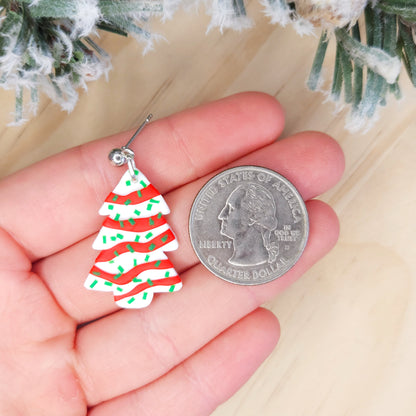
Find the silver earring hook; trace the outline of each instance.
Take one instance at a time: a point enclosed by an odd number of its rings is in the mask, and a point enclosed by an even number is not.
[[[115,148],[110,152],[108,157],[113,166],[122,166],[128,164],[129,171],[133,181],[137,181],[137,169],[134,160],[135,155],[133,151],[129,147],[133,141],[137,136],[150,121],[154,115],[149,114],[133,135],[128,141],[125,146],[123,146],[120,148]]]

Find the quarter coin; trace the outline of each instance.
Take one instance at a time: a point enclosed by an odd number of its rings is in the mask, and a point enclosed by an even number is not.
[[[192,245],[202,264],[215,275],[229,282],[242,285],[254,285],[266,283],[275,280],[284,274],[298,261],[306,245],[309,227],[307,211],[302,198],[292,183],[278,173],[266,168],[255,166],[239,166],[221,172],[207,182],[198,193],[192,205],[189,221],[189,232]]]

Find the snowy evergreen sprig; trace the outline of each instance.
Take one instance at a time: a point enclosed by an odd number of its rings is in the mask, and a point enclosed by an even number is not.
[[[317,27],[323,29],[307,84],[311,90],[323,90],[322,68],[328,44],[332,38],[336,43],[336,53],[331,87],[327,95],[333,101],[350,105],[351,109],[346,127],[351,131],[368,130],[376,116],[378,107],[386,105],[389,93],[399,99],[401,95],[398,80],[403,62],[412,82],[416,87],[416,47],[415,43],[416,13],[416,0],[267,0],[261,0],[265,13],[270,19],[271,23],[277,23],[283,26],[291,23],[300,35],[313,33]],[[222,0],[234,9],[234,25],[227,24],[232,29],[245,9],[243,1]],[[219,23],[217,18],[217,25],[224,29],[224,22]]]
[[[35,113],[38,105],[39,92],[42,91],[65,110],[72,111],[78,99],[78,88],[86,88],[86,83],[107,74],[111,67],[110,57],[91,37],[100,29],[123,35],[129,34],[146,43],[146,48],[151,48],[155,36],[146,28],[149,17],[162,12],[162,3],[157,1],[65,0],[56,1],[51,0],[0,0],[0,86],[7,89],[15,89],[16,95],[15,125],[25,121],[24,116],[28,110]],[[24,90],[30,90],[30,105],[24,105]]]
[[[252,20],[248,17],[244,0],[10,0],[0,0],[0,87],[16,90],[16,124],[22,123],[29,110],[36,112],[40,90],[44,92],[66,110],[71,111],[77,102],[79,87],[86,89],[86,83],[108,73],[111,67],[110,56],[92,39],[102,30],[125,36],[130,35],[145,43],[144,51],[150,49],[158,36],[149,30],[149,23],[154,15],[168,20],[181,7],[188,9],[203,3],[212,19],[206,31],[218,28],[222,32],[227,29],[241,30],[253,25]],[[348,127],[353,130],[363,129],[374,119],[379,106],[385,105],[389,94],[400,98],[398,79],[403,63],[412,82],[416,86],[416,0],[259,0],[265,14],[273,24],[287,25],[291,23],[300,35],[310,34],[321,28],[321,35],[307,85],[311,90],[323,90],[322,69],[329,42],[335,41],[336,51],[332,85],[327,96],[339,103],[345,103],[351,106]],[[30,100],[23,94],[30,90]]]
[[[333,79],[330,97],[335,101],[340,101],[343,92],[344,103],[351,104],[351,110],[347,127],[354,132],[363,129],[374,116],[379,105],[385,106],[388,94],[392,93],[397,99],[401,96],[398,81],[401,68],[398,46],[400,37],[398,29],[402,24],[397,16],[386,14],[377,9],[369,7],[365,10],[365,36],[361,33],[359,22],[351,28],[341,28],[335,30],[336,52]],[[327,31],[322,33],[308,82],[308,87],[312,90],[318,89],[321,70],[327,44],[329,40]],[[361,41],[365,37],[366,45]]]
[[[365,8],[364,19],[361,23],[357,22],[351,27],[336,28],[334,32],[336,44],[336,52],[333,79],[330,98],[336,101],[340,100],[343,92],[344,103],[352,105],[347,127],[351,132],[369,128],[379,106],[386,106],[388,94],[392,94],[397,98],[401,97],[398,79],[401,69],[401,61],[406,62],[406,54],[403,48],[403,32],[408,35],[408,41],[411,37],[409,24],[399,15],[384,12],[378,3],[376,7],[370,4]],[[321,36],[308,82],[308,87],[313,90],[319,89],[320,74],[329,38],[328,32],[324,31]],[[413,41],[406,44],[415,52],[415,45]]]
[[[299,28],[299,21],[305,19],[314,26],[318,26],[323,28],[307,84],[311,90],[322,90],[323,79],[321,75],[323,64],[329,41],[334,38],[336,45],[336,51],[332,83],[328,97],[341,105],[337,107],[342,108],[344,104],[350,105],[351,110],[348,117],[347,128],[351,131],[361,131],[370,128],[377,115],[378,106],[386,106],[389,93],[398,99],[401,95],[398,80],[403,63],[414,86],[416,87],[416,47],[415,43],[416,13],[416,0],[353,0],[349,1],[337,0],[297,0],[290,2],[283,0],[268,0],[268,13],[277,21],[293,24],[295,28]],[[305,30],[298,30],[301,34]]]

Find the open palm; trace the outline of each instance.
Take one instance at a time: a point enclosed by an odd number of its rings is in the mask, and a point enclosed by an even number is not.
[[[164,196],[172,211],[167,220],[179,239],[179,250],[168,255],[185,284],[178,293],[157,295],[148,308],[139,310],[118,310],[110,293],[90,292],[82,286],[97,253],[90,247],[102,220],[96,212],[123,173],[123,169],[110,167],[107,160],[108,151],[125,143],[129,136],[128,132],[90,143],[55,156],[7,178],[0,183],[0,373],[0,415],[65,416],[207,415],[241,386],[272,350],[279,337],[279,324],[270,312],[259,307],[299,277],[334,245],[338,235],[338,222],[332,210],[322,202],[309,200],[327,190],[339,180],[343,170],[343,157],[338,144],[322,133],[306,132],[275,142],[283,128],[283,111],[272,97],[258,93],[243,93],[151,123],[132,146],[138,166]],[[200,264],[191,247],[187,231],[187,221],[193,199],[200,188],[218,169],[241,164],[252,164],[274,169],[293,182],[306,201],[310,219],[310,238],[300,261],[284,276],[269,284],[250,287],[229,284],[215,277]]]

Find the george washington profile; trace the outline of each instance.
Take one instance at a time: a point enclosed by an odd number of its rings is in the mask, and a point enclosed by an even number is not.
[[[275,261],[279,253],[279,248],[275,242],[271,242],[271,237],[272,233],[277,227],[278,222],[276,205],[273,196],[264,186],[254,183],[248,183],[239,186],[230,194],[225,204],[218,217],[221,221],[221,234],[233,240],[234,251],[228,262],[233,265],[240,266],[250,266],[259,265],[267,262],[271,263]]]

